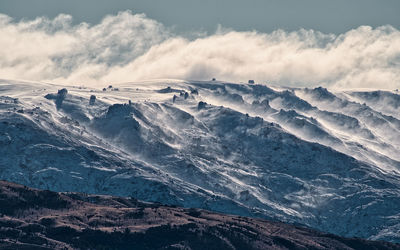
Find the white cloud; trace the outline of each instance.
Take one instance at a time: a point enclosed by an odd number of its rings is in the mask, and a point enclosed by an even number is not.
[[[73,26],[71,16],[61,15],[52,20],[41,17],[28,21],[13,22],[10,18],[4,15],[0,15],[0,78],[51,81],[75,84],[92,84],[108,82],[118,82],[162,78],[197,79],[202,80],[214,77],[225,80],[244,81],[248,79],[290,86],[312,86],[321,85],[333,87],[350,88],[367,87],[388,89],[400,87],[400,31],[390,26],[384,26],[374,29],[365,25],[341,35],[325,34],[310,30],[301,30],[294,32],[287,32],[280,30],[267,34],[252,32],[237,32],[219,28],[215,34],[208,36],[204,34],[197,38],[187,38],[175,35],[167,28],[142,14],[133,14],[127,11],[114,16],[106,16],[100,24],[92,26],[85,23]]]

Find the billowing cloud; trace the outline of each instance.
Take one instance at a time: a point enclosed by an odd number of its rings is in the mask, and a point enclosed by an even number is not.
[[[268,34],[255,32],[238,32],[219,28],[214,35],[202,35],[192,38],[177,35],[157,21],[148,18],[143,14],[136,14],[126,11],[114,16],[107,16],[99,24],[91,26],[85,23],[73,26],[71,16],[61,15],[51,20],[41,17],[28,21],[15,22],[7,16],[0,14],[0,78],[34,80],[76,84],[92,84],[110,82],[123,82],[162,78],[192,79],[205,80],[214,77],[219,79],[238,82],[253,79],[261,83],[268,82],[278,85],[293,86],[315,86],[319,85],[342,88],[374,88],[391,89],[400,87],[400,31],[390,26],[384,26],[374,29],[368,26],[363,26],[340,35],[326,34],[311,30],[301,30],[294,32],[276,31]]]

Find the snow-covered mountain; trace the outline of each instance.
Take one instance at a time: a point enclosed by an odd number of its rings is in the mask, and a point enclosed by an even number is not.
[[[0,178],[38,188],[44,188],[56,191],[74,191],[91,193],[130,196],[143,200],[209,209],[214,211],[268,218],[305,225],[324,231],[341,235],[400,242],[400,95],[395,92],[376,91],[364,92],[357,91],[333,92],[323,88],[308,89],[272,88],[264,85],[170,80],[120,84],[103,88],[69,87],[41,83],[0,80]]]

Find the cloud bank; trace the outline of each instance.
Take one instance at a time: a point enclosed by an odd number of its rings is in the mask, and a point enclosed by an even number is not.
[[[241,82],[251,78],[262,83],[269,82],[277,85],[294,86],[324,86],[338,88],[370,88],[391,89],[400,87],[400,31],[390,26],[384,26],[374,29],[368,26],[363,26],[340,35],[326,34],[311,30],[301,30],[294,32],[287,32],[280,30],[271,33],[239,32],[220,28],[212,35],[200,35],[191,38],[176,34],[169,28],[154,20],[148,18],[143,14],[136,14],[126,11],[114,16],[107,16],[97,25],[86,24],[72,25],[72,17],[62,14],[51,20],[44,17],[16,22],[6,15],[0,15],[0,79],[19,79],[84,85],[89,84],[102,84],[110,82],[123,82],[165,78],[207,80],[213,77],[223,80]]]

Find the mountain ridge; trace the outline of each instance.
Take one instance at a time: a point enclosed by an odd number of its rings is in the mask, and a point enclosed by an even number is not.
[[[134,197],[143,200],[187,207],[194,207],[247,216],[270,218],[287,222],[303,224],[316,229],[345,236],[394,241],[400,241],[399,205],[400,189],[399,175],[400,163],[396,156],[400,149],[396,139],[400,136],[400,121],[394,116],[396,93],[374,94],[368,106],[354,100],[364,100],[366,95],[358,92],[331,92],[325,88],[275,90],[267,86],[218,82],[177,81],[119,84],[102,89],[17,82],[2,80],[0,84],[0,152],[4,157],[0,158],[1,178],[29,186],[57,191],[71,191]],[[386,110],[379,104],[379,100],[388,100]],[[91,95],[97,96],[94,104],[90,104]],[[65,87],[68,92],[61,91]]]

